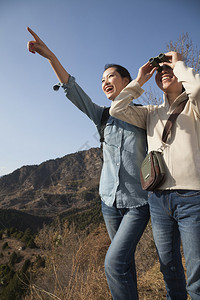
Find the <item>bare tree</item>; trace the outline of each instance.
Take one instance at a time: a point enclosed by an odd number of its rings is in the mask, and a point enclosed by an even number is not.
[[[176,51],[182,54],[183,59],[185,62],[187,66],[191,67],[198,73],[200,73],[200,50],[195,46],[190,38],[188,33],[183,33],[183,34],[179,36],[179,37],[176,42],[171,41],[166,45],[167,49],[167,51]]]

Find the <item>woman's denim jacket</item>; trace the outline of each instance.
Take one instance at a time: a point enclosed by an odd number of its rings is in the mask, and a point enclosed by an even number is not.
[[[108,120],[104,131],[103,154],[103,163],[100,181],[99,191],[101,199],[106,205],[111,206],[116,205],[117,208],[129,208],[138,207],[147,204],[147,192],[142,190],[140,182],[140,177],[139,173],[141,164],[146,154],[147,147],[146,140],[146,134],[145,130],[114,118],[110,116]],[[58,90],[60,86],[63,87],[67,97],[70,101],[90,118],[95,124],[99,132],[101,124],[101,119],[104,108],[92,102],[88,95],[86,94],[76,82],[74,77],[70,76],[68,84],[62,84],[60,83],[54,86],[54,90]]]

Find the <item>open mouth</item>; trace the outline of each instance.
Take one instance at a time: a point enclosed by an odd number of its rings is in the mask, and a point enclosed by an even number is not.
[[[113,87],[109,87],[111,86],[105,88],[106,93],[109,93],[113,91]]]

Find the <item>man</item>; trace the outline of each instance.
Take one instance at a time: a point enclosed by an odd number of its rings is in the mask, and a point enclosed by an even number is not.
[[[185,65],[180,54],[172,51],[165,54],[167,59],[164,63],[160,63],[160,71],[148,62],[139,69],[137,79],[128,84],[111,105],[110,114],[122,120],[147,130],[148,151],[157,150],[162,146],[164,148],[163,157],[166,167],[166,172],[165,179],[159,188],[152,193],[149,199],[150,210],[153,232],[156,245],[165,282],[167,293],[167,299],[187,299],[184,271],[181,260],[180,247],[180,243],[182,240],[183,249],[186,262],[187,274],[187,290],[193,300],[200,299],[200,78],[199,74],[195,74],[194,70]],[[135,91],[141,94],[143,91],[141,86],[151,78],[155,71],[156,73],[155,79],[158,86],[164,93],[164,103],[158,106],[149,105],[141,107],[131,106],[129,104],[134,97]],[[182,113],[179,115],[165,144],[161,141],[164,126],[169,116],[179,104],[189,98]]]

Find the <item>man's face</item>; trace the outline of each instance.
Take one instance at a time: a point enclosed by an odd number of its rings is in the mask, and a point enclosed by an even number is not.
[[[129,79],[127,78],[122,78],[120,74],[116,71],[115,67],[110,67],[103,73],[102,80],[102,89],[103,91],[106,95],[108,99],[113,100],[117,97],[124,87],[129,83]]]
[[[155,79],[158,86],[163,92],[167,94],[170,93],[177,93],[177,91],[182,90],[182,83],[178,82],[177,78],[174,74],[172,69],[168,66],[160,64],[162,67],[162,71],[156,73]]]

